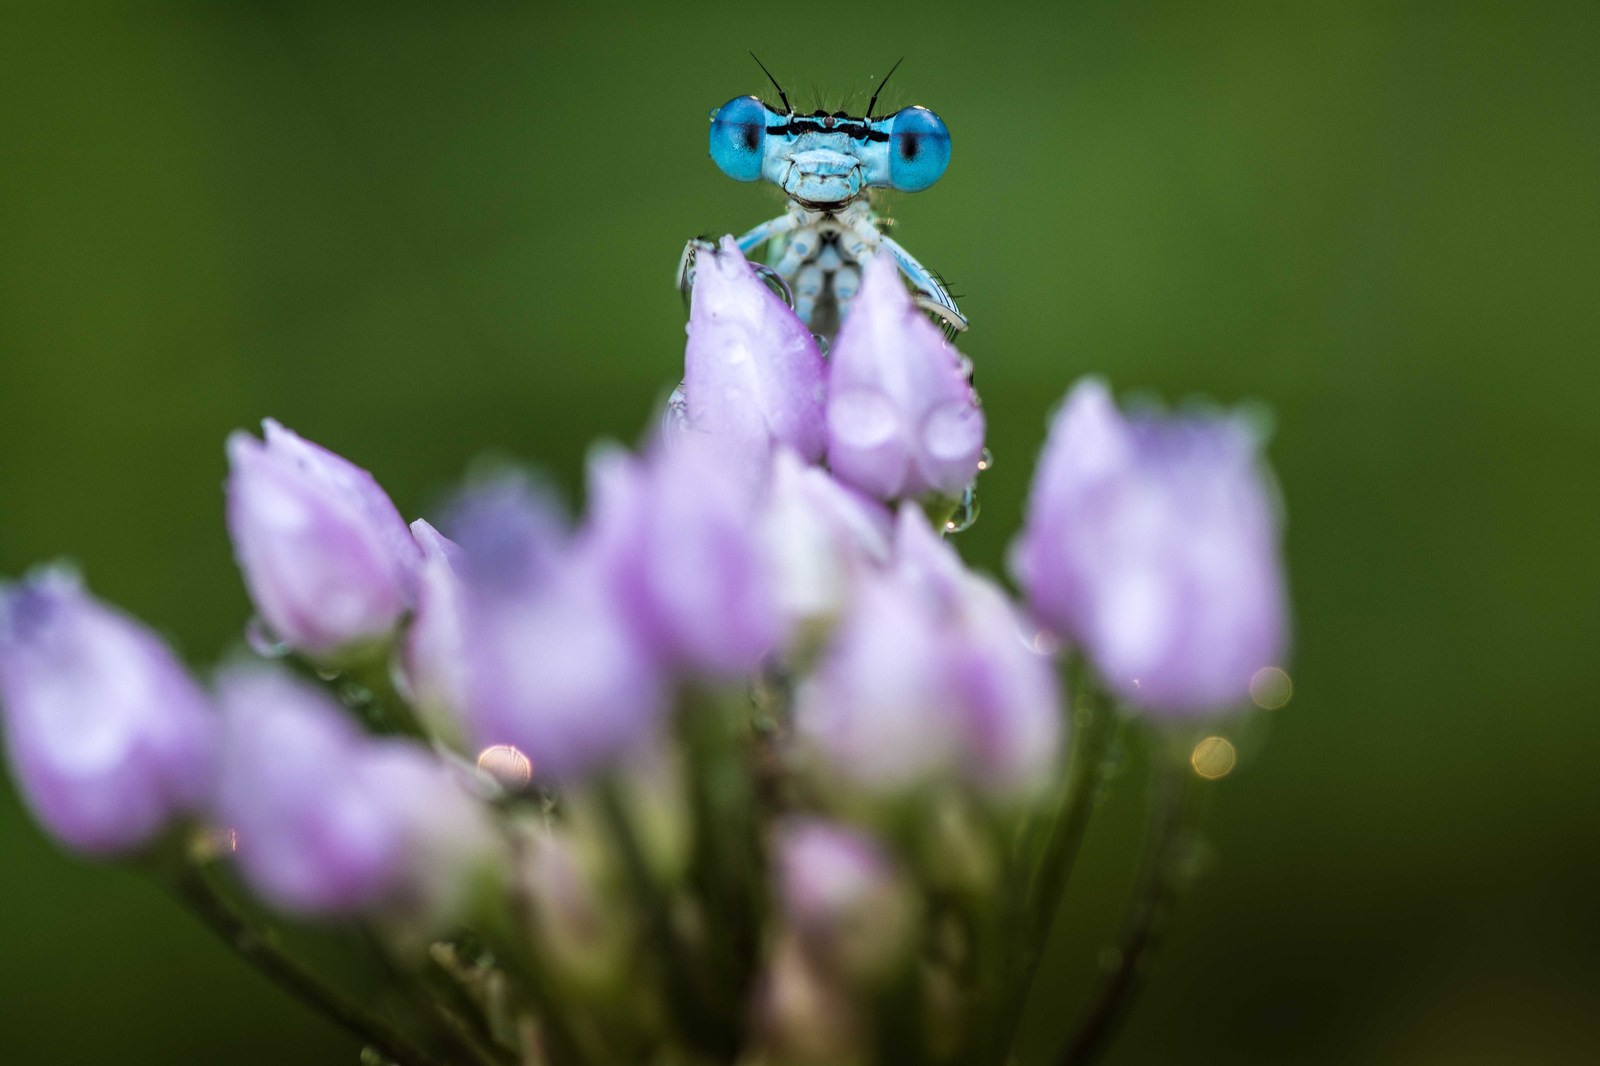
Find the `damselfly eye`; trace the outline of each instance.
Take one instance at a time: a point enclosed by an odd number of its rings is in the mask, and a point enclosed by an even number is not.
[[[767,108],[756,96],[737,97],[719,108],[712,118],[709,140],[710,155],[718,167],[730,177],[743,183],[760,179],[763,155],[762,148],[768,114]]]
[[[932,111],[919,106],[902,109],[893,116],[890,131],[890,182],[894,188],[904,191],[919,191],[932,185],[941,177],[948,165],[951,153],[951,140],[945,123]]]

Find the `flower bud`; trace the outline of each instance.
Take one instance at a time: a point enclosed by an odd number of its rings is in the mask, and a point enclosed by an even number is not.
[[[410,603],[421,552],[391,501],[366,471],[268,420],[264,424],[265,441],[237,432],[228,439],[227,519],[237,558],[258,613],[277,637],[308,656],[325,661],[359,653],[363,645],[387,640]]]
[[[325,693],[280,671],[257,667],[231,671],[219,682],[225,720],[221,781],[214,814],[234,834],[237,861],[244,880],[270,905],[290,913],[312,916],[340,916],[366,912],[439,919],[460,904],[471,865],[485,852],[488,838],[478,809],[445,764],[411,741],[367,737]]]
[[[470,496],[460,510],[458,529],[467,584],[467,732],[477,749],[508,744],[529,760],[534,778],[566,782],[648,748],[667,707],[665,680],[654,654],[643,642],[615,596],[597,556],[576,551],[573,545],[547,542],[549,526],[533,498],[500,492],[493,501]]]
[[[823,408],[826,369],[821,353],[806,325],[755,274],[731,237],[726,237],[715,252],[702,252],[697,259],[686,350],[684,387],[688,426],[712,437],[725,461],[738,467],[750,484],[758,484],[773,447],[787,445],[808,461],[819,461],[826,447]]]
[[[850,609],[840,622],[814,672],[801,683],[796,693],[795,722],[798,735],[820,754],[830,768],[858,786],[877,792],[900,791],[952,773],[960,741],[959,710],[947,688],[946,643],[936,614],[916,592],[885,574],[864,574],[856,581]]]
[[[985,419],[957,353],[915,306],[887,252],[866,265],[862,285],[831,351],[826,419],[828,465],[842,481],[880,499],[916,498],[931,495],[955,499],[976,476],[984,445]]]
[[[771,579],[779,613],[789,634],[831,623],[845,607],[855,575],[865,569],[885,564],[889,556],[891,517],[885,506],[844,486],[823,469],[808,465],[787,449],[775,455],[769,489],[757,519],[766,567]]]
[[[591,462],[590,519],[585,543],[610,581],[612,592],[661,662],[682,673],[713,679],[737,679],[756,669],[777,638],[779,620],[770,581],[764,567],[757,538],[754,501],[701,439],[690,435],[637,460],[618,449],[598,452]]]
[[[390,937],[413,941],[428,938],[466,913],[482,879],[495,872],[493,861],[500,857],[491,824],[460,771],[413,742],[394,739],[368,741],[364,754],[365,785],[382,798],[400,831],[401,857],[396,877],[388,883],[379,907]]]
[[[1033,646],[1031,629],[1003,590],[991,580],[965,569],[953,547],[934,532],[922,510],[907,503],[901,507],[896,529],[895,566],[901,579],[923,590],[930,608],[946,621],[948,693],[958,708],[961,767],[966,779],[991,797],[1028,798],[1050,782],[1062,742],[1063,718],[1053,663]]]
[[[417,577],[416,609],[403,641],[401,661],[410,701],[432,733],[457,748],[464,743],[461,715],[468,699],[466,587],[455,566],[462,550],[420,518],[411,527],[424,556]]]
[[[1192,713],[1225,708],[1246,698],[1253,673],[1282,659],[1287,639],[1285,593],[1279,548],[1279,519],[1270,482],[1259,462],[1257,440],[1242,418],[1208,414],[1122,416],[1103,382],[1089,378],[1076,386],[1055,418],[1034,478],[1024,529],[1013,551],[1014,568],[1037,616],[1080,647],[1108,687],[1128,701],[1158,712]]]
[[[873,791],[898,791],[958,777],[992,799],[1027,798],[1048,782],[1060,744],[1061,720],[1056,684],[1050,663],[1026,642],[1018,612],[996,584],[965,569],[956,553],[935,534],[919,507],[907,503],[898,516],[893,561],[888,571],[864,573],[856,580],[851,604],[812,675],[799,686],[796,703],[796,728],[831,768],[857,785]]]
[[[879,975],[901,958],[909,940],[912,906],[892,859],[873,838],[855,830],[818,819],[802,818],[785,825],[779,832],[775,864],[782,915],[809,955],[825,971],[838,971],[857,977]]]
[[[0,591],[0,694],[9,759],[25,801],[45,828],[68,848],[90,854],[122,854],[149,844],[173,818],[198,809],[214,783],[217,723],[203,694],[165,645],[145,627],[91,597],[72,573],[56,567]]]

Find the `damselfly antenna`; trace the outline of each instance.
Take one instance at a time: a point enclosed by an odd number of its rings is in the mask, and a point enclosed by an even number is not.
[[[792,113],[794,109],[787,99],[785,92],[771,73],[759,59],[752,50],[749,53],[766,75],[774,86],[787,112]]]
[[[890,69],[871,97],[866,112],[865,118],[870,121],[872,117],[875,104],[878,97],[892,75],[901,63],[903,63],[905,57],[903,55]]]

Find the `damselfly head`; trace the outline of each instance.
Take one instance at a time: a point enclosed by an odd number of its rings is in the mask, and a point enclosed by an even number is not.
[[[764,179],[782,188],[790,197],[809,207],[834,208],[852,201],[866,189],[890,187],[904,191],[918,191],[934,184],[947,168],[951,153],[951,137],[943,121],[929,109],[915,105],[878,119],[871,116],[877,92],[864,117],[821,111],[797,114],[774,79],[784,106],[782,111],[754,96],[737,97],[711,113],[710,155],[720,169],[735,180],[750,182]]]

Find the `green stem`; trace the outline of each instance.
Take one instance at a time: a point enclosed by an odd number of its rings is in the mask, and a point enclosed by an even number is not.
[[[996,1063],[1005,1061],[1015,1040],[1030,991],[1042,961],[1059,906],[1085,836],[1101,782],[1105,756],[1117,723],[1112,709],[1102,697],[1088,690],[1088,680],[1079,680],[1080,693],[1075,702],[1073,766],[1059,811],[1044,853],[1029,884],[1018,927],[1012,940],[1019,952],[997,1008],[993,1045]]]
[[[765,860],[753,814],[756,806],[750,783],[752,773],[748,697],[731,698],[725,693],[702,693],[690,700],[680,726],[684,749],[689,753],[688,783],[693,817],[692,882],[707,912],[706,938],[720,1001],[742,1001],[752,982],[760,947],[759,900],[766,882]]]
[[[718,1061],[731,1060],[738,1050],[733,1029],[716,1016],[707,1001],[706,984],[673,924],[668,901],[649,868],[617,781],[608,781],[598,788],[599,805],[615,840],[622,863],[646,922],[648,934],[665,970],[665,992],[674,1017],[681,1023],[685,1039]]]
[[[511,1059],[496,1047],[486,1031],[477,1026],[440,997],[430,974],[409,972],[396,960],[388,947],[376,933],[367,928],[363,937],[391,983],[403,991],[414,1007],[433,1016],[457,1050],[479,1066],[507,1066]]]
[[[1096,1060],[1106,1048],[1131,1007],[1142,982],[1143,966],[1156,946],[1179,884],[1196,806],[1191,800],[1192,775],[1186,761],[1167,752],[1159,752],[1144,859],[1134,896],[1129,908],[1113,965],[1103,972],[1087,1007],[1059,1060],[1060,1066],[1083,1066]]]
[[[438,1060],[387,1023],[358,1007],[340,992],[268,940],[213,886],[205,872],[191,861],[176,865],[166,884],[190,911],[240,957],[303,1003],[321,1013],[351,1035],[399,1066],[443,1066]]]
[[[551,978],[532,949],[538,942],[538,929],[529,892],[522,879],[530,859],[522,834],[501,824],[502,831],[511,860],[512,878],[510,885],[511,921],[514,932],[501,961],[505,969],[529,1000],[541,1028],[542,1037],[548,1042],[549,1058],[560,1066],[572,1066],[589,1061],[578,1035],[572,1030],[556,996]]]
[[[365,705],[359,708],[371,725],[383,732],[396,734],[425,742],[431,741],[431,735],[396,688],[391,649],[386,646],[374,650],[368,656],[352,660],[342,668],[340,677],[364,691],[366,698]]]

